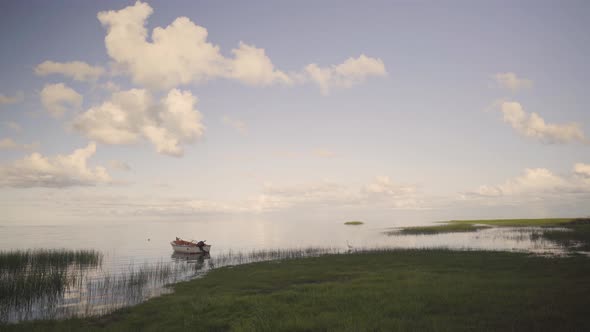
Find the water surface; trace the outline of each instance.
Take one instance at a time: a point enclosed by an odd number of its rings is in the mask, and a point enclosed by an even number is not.
[[[72,277],[66,290],[58,296],[41,298],[25,307],[1,308],[0,320],[13,322],[21,320],[96,315],[107,313],[118,308],[138,303],[170,291],[166,285],[200,276],[208,270],[215,267],[302,255],[316,255],[326,253],[345,252],[375,248],[449,248],[453,249],[514,251],[556,255],[565,254],[567,250],[556,243],[543,238],[541,229],[533,227],[519,228],[489,228],[473,232],[426,235],[401,235],[391,231],[393,227],[408,226],[401,222],[368,223],[358,226],[346,226],[342,221],[326,222],[301,221],[295,222],[277,221],[173,222],[150,221],[146,222],[126,222],[99,224],[94,223],[58,225],[0,225],[0,250],[45,248],[94,249],[103,253],[102,265],[95,267],[72,267],[68,272]],[[187,239],[205,240],[213,246],[209,257],[173,254],[169,242],[177,236]],[[320,248],[314,250],[300,251],[304,248]]]

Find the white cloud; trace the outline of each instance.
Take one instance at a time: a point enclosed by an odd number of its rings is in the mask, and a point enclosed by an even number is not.
[[[229,74],[230,77],[247,84],[254,85],[270,85],[274,83],[283,83],[287,84],[292,83],[292,79],[288,75],[281,71],[275,69],[270,59],[265,53],[264,49],[258,48],[240,42],[238,48],[231,50],[235,57],[231,62],[231,70]]]
[[[147,19],[154,11],[148,4],[139,1],[132,5],[117,11],[106,11],[98,13],[98,19],[107,30],[105,41],[108,54],[114,61],[117,68],[130,75],[134,83],[150,88],[163,90],[195,82],[202,82],[212,79],[221,78],[232,79],[250,85],[265,86],[273,84],[286,84],[301,83],[310,80],[319,85],[323,93],[327,94],[332,87],[348,87],[361,82],[371,76],[386,76],[385,67],[382,60],[361,55],[357,58],[350,58],[341,64],[325,68],[313,64],[306,67],[303,72],[287,74],[275,68],[265,50],[242,42],[232,50],[233,57],[226,57],[221,54],[219,46],[208,41],[208,32],[206,28],[197,25],[185,16],[177,18],[165,28],[156,27],[148,40],[148,31],[145,27]]]
[[[50,112],[55,117],[60,117],[71,108],[80,108],[83,101],[83,97],[73,89],[62,83],[45,85],[40,94],[41,101],[46,110]]]
[[[503,73],[498,73],[492,76],[492,77],[496,82],[499,86],[512,90],[514,92],[524,89],[530,89],[533,85],[533,81],[526,79],[517,77],[516,73],[510,72]]]
[[[16,132],[20,132],[22,131],[22,127],[17,123],[13,121],[5,121],[1,123],[6,127]]]
[[[21,187],[25,188],[36,187],[52,187],[59,188],[75,186],[89,186],[111,182],[111,178],[104,167],[99,166],[92,168],[88,167],[87,160],[96,153],[96,144],[90,143],[87,147],[75,150],[72,154],[66,155],[58,155],[54,157],[46,157],[38,153],[34,153],[22,159],[0,166],[0,186],[7,187]]]
[[[79,61],[75,61],[62,63],[50,61],[46,61],[36,66],[35,71],[36,75],[45,76],[52,74],[60,74],[78,81],[92,81],[97,80],[100,76],[104,74],[104,69],[99,66],[92,66],[84,62]]]
[[[297,151],[291,150],[278,150],[271,152],[272,157],[291,159],[307,158],[310,157],[325,158],[327,159],[339,157],[340,155],[339,153],[328,149],[322,148],[313,148],[315,149]]]
[[[19,92],[13,96],[7,96],[3,94],[0,94],[0,105],[7,104],[14,104],[22,102],[24,100],[24,96],[23,92]]]
[[[341,64],[328,67],[320,67],[316,64],[310,64],[305,67],[305,71],[309,78],[319,86],[322,94],[329,94],[330,90],[334,88],[349,88],[356,84],[364,82],[369,76],[386,76],[387,74],[384,63],[381,59],[368,57],[363,54],[356,58],[350,58]]]
[[[317,157],[324,158],[333,158],[338,156],[338,153],[335,152],[330,150],[320,148],[312,150],[312,155]]]
[[[284,212],[289,210],[323,212],[336,211],[340,214],[350,211],[388,211],[392,209],[403,210],[414,210],[423,208],[412,203],[403,202],[404,196],[394,190],[397,202],[390,199],[380,199],[368,198],[363,186],[359,187],[326,181],[319,181],[310,183],[283,185],[266,184],[259,194],[236,200],[213,200],[190,197],[170,196],[170,191],[164,188],[169,186],[160,184],[155,192],[113,195],[105,191],[101,194],[99,188],[73,188],[67,191],[55,190],[50,191],[51,194],[41,198],[34,193],[24,192],[19,192],[16,201],[26,201],[28,205],[35,204],[48,204],[63,210],[70,214],[95,216],[104,215],[133,216],[157,216],[186,215],[239,213],[239,214]],[[386,189],[384,195],[389,195]]]
[[[4,139],[0,139],[0,150],[16,150],[29,151],[37,149],[39,147],[39,143],[37,142],[29,144],[23,144],[15,142],[13,139],[9,138],[2,138]]]
[[[590,178],[590,164],[578,163],[577,162],[574,166],[574,170],[575,174],[588,178]]]
[[[383,194],[387,196],[404,196],[409,194],[413,194],[416,192],[416,188],[413,186],[408,186],[396,184],[387,176],[377,176],[373,182],[365,186],[364,191],[371,195],[376,194],[380,195]]]
[[[208,214],[243,213],[249,213],[256,212],[248,202],[225,202],[197,199],[189,197],[170,197],[151,194],[118,195],[99,193],[96,188],[86,188],[82,187],[65,191],[54,190],[50,197],[41,200],[33,194],[26,197],[28,204],[47,204],[59,207],[66,210],[68,214],[97,217],[98,216],[123,216],[127,217],[148,216],[152,217],[165,216],[190,216]],[[163,191],[161,187],[157,191]]]
[[[222,118],[222,122],[226,125],[232,128],[241,134],[246,134],[247,132],[247,125],[242,121],[236,118],[231,117],[226,115],[225,114]]]
[[[388,176],[380,176],[370,183],[359,188],[326,181],[289,186],[278,186],[270,184],[265,185],[263,193],[256,198],[252,204],[259,211],[268,211],[292,208],[326,207],[333,208],[342,208],[346,207],[355,208],[403,209],[423,209],[425,205],[422,197],[415,186],[396,184]]]
[[[121,89],[120,85],[112,81],[108,81],[103,84],[100,85],[100,89],[101,88],[111,93],[120,91]]]
[[[158,27],[153,30],[151,38],[152,42],[147,41],[148,32],[145,26],[147,18],[153,13],[153,9],[147,4],[138,1],[133,5],[117,11],[99,12],[98,17],[99,21],[106,27],[107,31],[105,42],[108,54],[116,62],[126,69],[136,84],[141,84],[152,88],[167,89],[183,84],[202,81],[223,75],[227,65],[224,58],[219,51],[219,47],[208,42],[207,37],[208,33],[206,29],[195,24],[185,17],[179,17],[171,24],[165,28]]]
[[[501,102],[500,109],[503,114],[504,121],[509,124],[520,134],[526,137],[550,144],[557,143],[569,143],[577,141],[587,143],[586,139],[583,132],[577,123],[555,124],[547,124],[544,119],[540,117],[537,113],[526,113],[520,103],[516,102]]]
[[[342,206],[359,204],[360,200],[359,194],[342,185],[326,181],[302,184],[296,185],[285,185],[279,186],[269,183],[265,184],[262,194],[255,198],[253,204],[258,211],[269,211],[289,208],[301,206],[314,207],[330,205],[342,207]]]
[[[497,198],[506,197],[517,201],[529,199],[564,199],[566,195],[586,194],[590,193],[590,165],[579,163],[575,165],[572,174],[558,175],[545,168],[533,168],[525,169],[523,174],[517,177],[510,179],[499,185],[483,185],[474,191],[465,193],[463,197],[470,198]]]
[[[110,160],[109,163],[109,168],[113,170],[124,171],[130,171],[131,169],[131,167],[126,163],[122,161],[118,160]]]
[[[503,184],[491,186],[485,185],[480,187],[476,192],[478,194],[482,196],[494,196],[513,195],[544,192],[557,192],[567,185],[567,181],[556,175],[544,168],[537,168],[533,169],[525,169],[524,174],[521,176],[508,180]]]
[[[73,127],[91,139],[108,144],[128,144],[135,143],[144,138],[151,142],[159,153],[175,156],[182,156],[184,152],[182,145],[193,142],[203,135],[204,128],[202,124],[200,112],[196,109],[197,99],[188,91],[172,90],[157,103],[153,99],[151,93],[143,89],[134,89],[114,93],[110,100],[92,108],[76,117],[73,123]]]
[[[381,202],[392,208],[407,209],[414,209],[421,208],[424,204],[424,203],[418,194],[417,188],[412,185],[404,185],[395,183],[387,176],[379,176],[374,179],[374,181],[363,188],[365,199],[369,202],[377,203]]]
[[[241,203],[231,202],[219,202],[207,200],[187,199],[170,199],[162,201],[158,201],[151,204],[144,204],[135,207],[134,215],[158,215],[162,216],[173,215],[215,214],[234,213],[253,212],[252,207]]]
[[[145,90],[133,89],[128,91],[118,92],[113,94],[110,100],[105,102],[98,106],[94,106],[85,112],[77,116],[72,126],[83,133],[90,138],[106,144],[126,144],[135,143],[139,138],[141,134],[140,126],[142,126],[148,109],[153,104],[151,94]]]

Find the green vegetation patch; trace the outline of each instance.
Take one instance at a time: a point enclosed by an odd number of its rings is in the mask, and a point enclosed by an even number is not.
[[[408,227],[397,230],[386,232],[386,234],[393,235],[401,234],[404,235],[413,235],[420,234],[431,235],[444,233],[465,232],[471,232],[491,226],[498,227],[541,227],[542,231],[540,235],[544,238],[555,242],[565,248],[576,251],[590,251],[590,218],[551,218],[549,219],[507,219],[485,220],[452,220],[445,224],[440,225],[428,226]],[[568,230],[558,229],[554,227],[566,228]]]
[[[451,224],[471,224],[469,225],[480,224],[494,226],[518,227],[523,226],[562,226],[575,220],[577,220],[573,218],[549,218],[545,219],[503,219],[481,220],[452,220],[448,222]]]
[[[43,298],[47,299],[60,297],[77,281],[69,273],[71,269],[78,272],[81,268],[100,265],[103,258],[102,253],[94,250],[42,249],[22,250],[0,251],[0,320],[10,307],[29,307],[35,300]]]
[[[481,224],[493,226],[526,227],[543,227],[542,237],[555,242],[560,245],[570,250],[577,251],[590,251],[590,218],[552,218],[550,219],[510,219],[488,220],[456,220],[450,221],[450,225],[470,225]],[[555,229],[555,227],[566,228],[566,231]]]
[[[556,242],[565,247],[573,250],[590,251],[590,224],[576,223],[571,223],[564,225],[570,231],[557,230],[550,228],[544,229],[542,236],[547,239]]]
[[[343,224],[348,225],[362,225],[365,223],[361,221],[348,221]]]
[[[96,266],[102,264],[103,254],[95,250],[80,250],[58,249],[34,249],[32,250],[18,250],[0,251],[0,273],[13,273],[21,271],[44,270],[49,268],[58,269],[63,269],[72,265],[87,266]]]
[[[574,221],[576,219],[568,218],[554,218],[550,219],[504,219],[482,220],[451,220],[442,225],[426,226],[406,227],[399,230],[387,232],[387,234],[393,235],[398,234],[408,235],[425,234],[427,235],[432,234],[451,233],[462,232],[473,232],[488,227],[486,226],[507,227],[522,227],[527,226],[531,227],[536,226],[564,226]]]
[[[590,301],[590,259],[579,256],[564,258],[546,258],[517,253],[433,250],[400,250],[339,255],[251,264],[213,270],[203,278],[175,285],[175,292],[100,318],[29,322],[16,325],[0,326],[1,330],[46,331],[108,330],[127,331],[184,331],[188,329],[204,331],[489,331],[590,331],[590,319],[587,314]]]
[[[406,227],[399,230],[387,232],[387,234],[392,235],[402,234],[403,235],[418,235],[425,234],[425,235],[446,233],[469,232],[474,232],[478,230],[483,228],[487,228],[487,226],[477,226],[469,224],[446,224],[444,225],[428,226]]]

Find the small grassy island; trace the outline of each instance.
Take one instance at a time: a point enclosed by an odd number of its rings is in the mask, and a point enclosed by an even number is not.
[[[365,223],[361,221],[348,221],[343,224],[348,225],[362,225]]]

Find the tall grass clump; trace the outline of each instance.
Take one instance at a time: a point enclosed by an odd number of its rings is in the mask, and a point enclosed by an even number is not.
[[[322,255],[342,253],[340,249],[336,248],[306,247],[308,248],[282,249],[255,250],[248,252],[236,252],[230,251],[223,254],[217,255],[209,260],[209,267],[210,269],[228,266],[239,265],[267,261],[275,261],[295,259],[310,257],[317,257]]]
[[[138,264],[131,264],[121,270],[111,271],[92,268],[101,266],[103,255],[95,251],[37,250],[0,252],[0,306],[0,322],[5,321],[17,322],[24,320],[65,318],[75,316],[91,316],[107,314],[118,309],[138,304],[148,299],[172,291],[166,286],[182,281],[186,281],[203,275],[216,268],[268,261],[281,261],[341,253],[339,248],[308,248],[257,250],[248,252],[230,251],[213,257],[197,255],[182,256],[174,255],[175,261]]]
[[[426,235],[448,233],[475,232],[482,229],[488,228],[488,226],[478,226],[470,224],[446,224],[442,225],[428,226],[423,226],[405,227],[398,230],[390,231],[386,232],[387,235]]]
[[[9,273],[15,273],[19,271],[25,271],[42,270],[48,268],[67,268],[72,265],[76,265],[81,267],[92,266],[99,266],[102,262],[103,256],[100,252],[93,250],[43,249],[33,249],[31,250],[20,250],[0,251],[0,274]]]
[[[55,250],[39,249],[32,250],[13,250],[0,252],[0,320],[6,320],[10,312],[18,312],[22,314],[35,309],[42,302],[45,307],[51,305],[57,299],[63,297],[64,293],[76,282],[76,272],[86,268],[100,266],[103,257],[100,252],[93,250],[75,250],[59,249]]]

